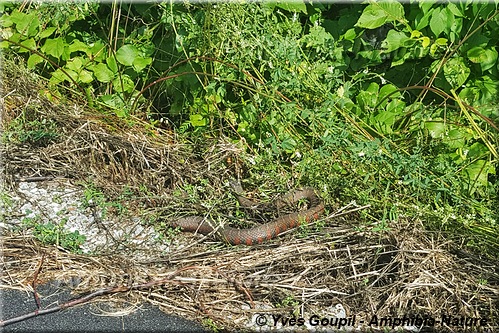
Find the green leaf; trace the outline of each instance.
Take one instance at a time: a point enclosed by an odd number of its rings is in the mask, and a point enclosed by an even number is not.
[[[147,58],[141,57],[136,57],[133,62],[133,66],[134,70],[138,73],[142,71],[144,68],[152,63],[152,58],[150,57],[145,57]]]
[[[404,47],[404,43],[410,39],[411,38],[407,37],[405,33],[400,31],[396,31],[392,29],[392,30],[389,31],[385,40],[383,43],[383,47],[387,49],[383,52],[389,53],[401,47]]]
[[[133,45],[123,45],[116,53],[116,57],[118,62],[126,66],[132,66],[132,65],[139,54],[138,48]]]
[[[106,58],[106,63],[108,67],[112,72],[116,74],[118,71],[118,66],[115,58],[111,56],[111,57]]]
[[[302,1],[272,1],[270,4],[271,8],[273,6],[278,7],[287,11],[292,12],[301,12],[305,14],[307,14],[306,4]]]
[[[71,53],[79,51],[84,52],[88,55],[89,51],[89,46],[86,44],[77,39],[75,39],[69,46],[69,52]]]
[[[93,81],[93,76],[91,72],[86,70],[81,70],[78,75],[77,81],[85,83],[89,83]]]
[[[57,30],[57,28],[55,27],[49,27],[40,31],[39,36],[40,39],[46,38],[52,35],[53,32]]]
[[[126,115],[126,114],[123,110],[119,110],[123,108],[124,108],[125,105],[122,99],[117,94],[113,94],[109,95],[103,95],[98,98],[102,101],[102,103],[115,110],[116,114],[121,117],[127,116]]]
[[[93,70],[95,76],[99,82],[107,83],[114,79],[114,73],[110,70],[106,64],[101,63],[96,65],[95,65],[92,70]]]
[[[480,63],[482,71],[485,71],[492,68],[497,64],[498,54],[498,53],[495,48],[485,49],[486,57],[486,59],[482,62]]]
[[[424,127],[428,130],[429,133],[432,138],[443,138],[447,128],[444,122],[442,121],[428,121],[424,123]]]
[[[404,9],[401,3],[397,2],[379,2],[368,5],[364,10],[356,25],[357,26],[363,28],[370,29],[374,29],[379,27],[388,22],[397,21],[404,21]]]
[[[37,54],[33,53],[34,54],[31,54],[27,61],[27,66],[29,69],[33,69],[36,65],[37,64],[43,62],[44,60],[42,57]]]
[[[480,63],[482,71],[492,68],[495,64],[497,60],[498,56],[498,52],[493,48],[489,49],[485,49],[481,47],[475,47],[468,50],[467,55],[470,60],[474,63]]]
[[[38,32],[40,23],[38,17],[37,15],[36,17],[36,13],[32,13],[35,15],[29,15],[31,21],[28,27],[27,34],[27,36],[31,37],[32,36],[36,36]]]
[[[415,30],[421,30],[427,26],[428,26],[431,16],[433,12],[433,9],[424,13],[424,15],[420,18],[416,18],[415,22],[416,24]],[[423,3],[420,3],[420,7],[422,4]]]
[[[466,140],[470,138],[471,134],[461,130],[457,128],[454,128],[449,131],[444,141],[450,148],[458,149],[459,148],[463,148],[466,142]]]
[[[203,115],[199,114],[194,114],[190,115],[190,121],[193,127],[201,127],[206,125],[207,123],[207,119],[204,118]]]
[[[430,44],[430,38],[425,36],[426,37],[422,37],[421,39],[422,43],[422,47],[425,48],[427,48]]]
[[[51,39],[47,39],[41,49],[41,51],[58,59],[60,58],[64,51],[65,42],[63,38],[59,37],[57,38]]]
[[[463,58],[459,57],[460,58],[452,58],[444,64],[443,70],[445,78],[452,88],[456,89],[462,86],[466,81],[470,74],[471,70],[466,65]]]
[[[467,51],[467,55],[471,62],[472,61],[474,63],[480,63],[486,60],[487,56],[484,49],[481,47],[475,47]]]
[[[471,184],[474,184],[480,186],[488,186],[488,174],[495,174],[495,169],[492,164],[488,161],[482,160],[478,160],[471,164],[463,170],[465,174],[468,178]]]
[[[36,44],[34,39],[33,38],[29,38],[31,39],[24,40],[19,43],[27,48],[21,47],[18,52],[21,53],[29,52],[36,49]]]
[[[116,92],[125,92],[130,93],[135,89],[135,85],[133,80],[127,75],[122,75],[120,80],[120,77],[114,79],[113,82],[113,87]]]
[[[441,32],[443,32],[446,27],[445,21],[446,19],[446,15],[444,11],[443,11],[439,8],[435,8],[432,14],[432,16],[430,20],[430,28],[433,33],[437,38],[439,36]]]
[[[72,61],[67,62],[66,67],[67,68],[76,72],[78,72],[82,69],[84,62],[84,60],[80,57],[76,57],[71,60]]]

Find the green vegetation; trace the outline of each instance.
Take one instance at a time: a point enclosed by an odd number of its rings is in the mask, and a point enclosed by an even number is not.
[[[58,224],[50,222],[46,223],[41,223],[39,217],[27,217],[22,219],[22,227],[32,229],[34,237],[44,244],[52,245],[56,245],[61,247],[74,253],[82,253],[80,246],[86,241],[86,236],[79,234],[78,230],[71,232],[64,229],[65,221],[64,219]]]
[[[368,212],[361,212],[362,226],[381,233],[400,219],[421,219],[428,228],[464,238],[467,245],[497,256],[499,228],[497,167],[498,163],[499,79],[499,12],[497,3],[456,2],[445,4],[432,2],[408,3],[390,2],[363,4],[318,4],[268,2],[259,4],[104,4],[1,4],[2,40],[0,46],[7,56],[14,54],[25,58],[27,65],[48,82],[45,97],[56,100],[71,93],[101,113],[113,113],[132,122],[136,119],[146,120],[150,125],[171,129],[187,141],[196,142],[221,135],[241,144],[254,161],[249,172],[255,184],[263,184],[271,178],[312,185],[320,189],[329,204],[355,200],[359,204],[372,204]],[[15,138],[19,141],[52,140],[50,123],[40,132],[39,124],[16,120],[10,129],[24,134]],[[17,130],[21,123],[25,132]]]

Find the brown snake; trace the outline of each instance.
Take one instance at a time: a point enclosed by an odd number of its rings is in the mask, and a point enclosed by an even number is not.
[[[180,227],[183,232],[195,232],[207,235],[215,231],[214,235],[219,240],[234,245],[244,244],[249,246],[267,241],[273,238],[287,230],[297,227],[302,221],[308,223],[314,220],[317,220],[324,210],[324,205],[313,188],[306,187],[302,189],[290,191],[276,202],[277,209],[278,208],[293,204],[304,198],[309,201],[309,209],[302,211],[289,214],[279,217],[269,222],[252,228],[244,229],[233,228],[226,226],[219,228],[214,228],[214,223],[211,219],[199,216],[190,216],[178,219],[170,224],[173,227]],[[237,183],[230,183],[236,192],[239,202],[244,206],[252,206],[256,204],[253,201],[242,196],[242,187]]]

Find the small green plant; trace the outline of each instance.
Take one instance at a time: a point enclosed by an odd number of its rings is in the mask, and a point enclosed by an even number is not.
[[[55,224],[51,222],[45,223],[41,223],[40,217],[34,217],[30,218],[24,218],[21,223],[24,227],[32,229],[34,237],[44,244],[59,246],[74,253],[80,253],[82,252],[80,247],[85,243],[86,237],[77,231],[69,232],[64,230],[65,220],[63,219],[61,223]]]
[[[29,120],[26,116],[26,112],[23,112],[21,116],[9,123],[2,135],[4,142],[28,143],[34,145],[45,146],[58,139],[60,135],[57,131],[57,124],[53,121],[43,119],[39,120],[37,119]]]
[[[224,331],[224,327],[216,323],[210,318],[204,318],[202,322],[203,326],[207,328],[211,331],[215,333],[219,332]]]

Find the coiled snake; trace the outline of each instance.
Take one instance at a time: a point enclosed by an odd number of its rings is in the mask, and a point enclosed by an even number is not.
[[[309,208],[306,210],[285,215],[277,218],[269,222],[252,228],[244,229],[240,229],[226,226],[218,228],[214,228],[215,224],[211,219],[199,216],[190,216],[178,219],[170,224],[173,227],[180,227],[183,232],[195,232],[207,235],[215,231],[214,236],[219,240],[234,245],[244,244],[249,246],[267,241],[277,236],[287,230],[297,227],[300,223],[304,222],[308,223],[319,218],[324,210],[324,205],[313,188],[309,187],[291,191],[275,202],[278,209],[287,205],[291,205],[296,203],[300,200],[305,199],[309,200]],[[238,200],[242,206],[253,206],[256,204],[252,200],[245,198],[242,194],[242,189],[239,183],[231,182],[231,184],[237,194]]]

